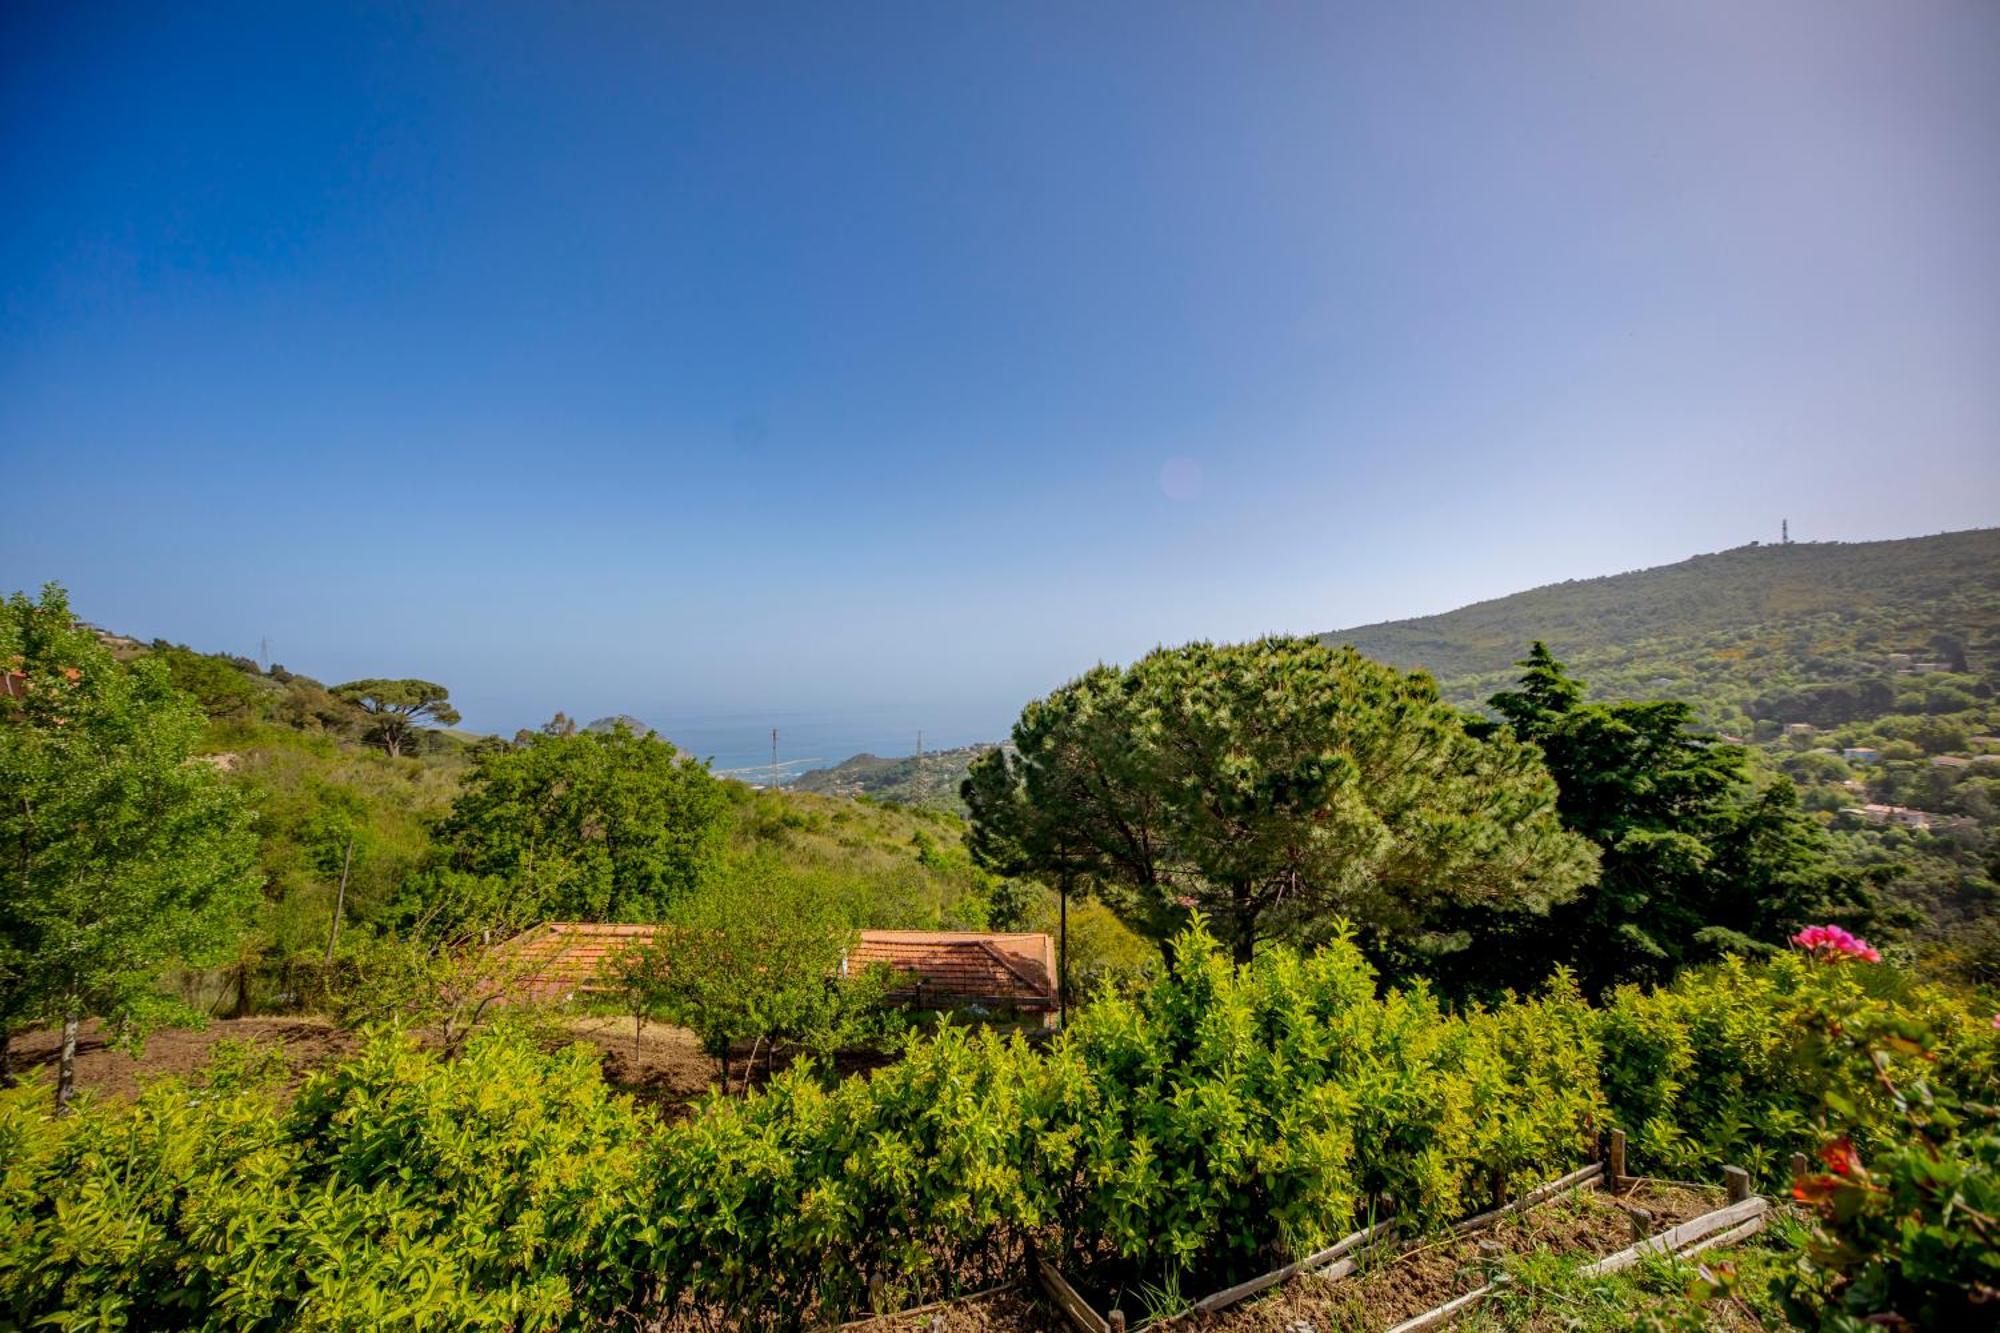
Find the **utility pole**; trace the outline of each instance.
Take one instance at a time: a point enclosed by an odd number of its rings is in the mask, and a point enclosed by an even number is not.
[[[260,666],[265,673],[269,674],[270,662],[270,655],[268,641],[268,637],[261,637],[260,642],[260,654],[259,658]]]
[[[778,762],[779,730],[774,727],[771,731],[771,771],[770,782],[773,787],[778,786]]]
[[[915,765],[917,782],[920,788],[924,772],[924,761],[923,734],[922,730],[918,729],[916,739]]]
[[[1790,545],[1788,518],[1781,520],[1781,545]]]

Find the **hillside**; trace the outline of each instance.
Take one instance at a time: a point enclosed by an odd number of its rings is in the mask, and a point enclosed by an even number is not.
[[[1430,671],[1453,700],[1477,704],[1512,675],[1512,663],[1538,638],[1590,680],[1599,696],[1689,698],[1706,706],[1718,724],[1782,707],[1774,693],[1801,685],[1845,684],[1894,674],[1890,654],[1909,654],[1914,661],[1947,660],[1985,678],[2000,669],[2000,529],[1980,529],[1897,541],[1747,546],[1646,570],[1550,585],[1440,614],[1333,631],[1321,637],[1397,665]]]
[[[958,790],[969,766],[977,757],[994,748],[992,744],[977,744],[913,756],[886,758],[867,753],[855,755],[833,767],[807,771],[786,786],[788,790],[865,797],[905,804],[962,810]]]

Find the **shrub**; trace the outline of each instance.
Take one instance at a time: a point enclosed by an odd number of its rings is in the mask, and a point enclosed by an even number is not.
[[[586,1049],[545,1057],[520,1040],[500,1035],[474,1041],[458,1061],[442,1062],[393,1032],[375,1037],[350,1063],[313,1079],[287,1109],[273,1070],[238,1060],[202,1081],[166,1080],[149,1088],[134,1107],[94,1106],[60,1119],[39,1106],[34,1085],[0,1095],[0,1237],[0,1309],[24,1326],[41,1318],[56,1328],[102,1327],[130,1321],[259,1327],[550,1328],[614,1308],[643,1284],[624,1259],[640,1225],[641,1121],[628,1102],[607,1092]]]

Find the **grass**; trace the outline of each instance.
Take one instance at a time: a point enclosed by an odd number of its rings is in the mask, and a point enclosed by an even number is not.
[[[1585,1275],[1590,1257],[1539,1251],[1511,1258],[1505,1266],[1505,1281],[1482,1306],[1462,1320],[1459,1327],[1474,1330],[1559,1330],[1563,1333],[1609,1333],[1632,1329],[1660,1331],[1741,1330],[1790,1326],[1777,1291],[1782,1277],[1796,1262],[1807,1234],[1802,1223],[1781,1211],[1766,1230],[1745,1244],[1687,1259],[1669,1256],[1648,1258],[1632,1268],[1610,1276]]]

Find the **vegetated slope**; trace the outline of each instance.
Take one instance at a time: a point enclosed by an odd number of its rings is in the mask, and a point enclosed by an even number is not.
[[[323,954],[337,896],[345,930],[387,929],[406,886],[434,861],[433,825],[450,807],[479,751],[508,742],[463,732],[427,730],[413,752],[393,758],[365,740],[370,719],[311,677],[239,656],[203,653],[161,640],[148,644],[100,631],[122,657],[162,654],[177,684],[198,699],[211,721],[203,752],[256,809],[265,894],[253,931],[264,956],[254,969],[269,973],[254,988],[259,1002],[286,991],[287,960]],[[839,886],[858,925],[891,928],[985,928],[993,919],[997,880],[974,867],[963,845],[961,818],[945,808],[909,809],[807,791],[762,790],[725,780],[731,804],[730,844],[739,856],[773,856],[784,864],[820,873]],[[1002,925],[1038,907],[1042,892],[1025,886],[1011,897],[1000,889]],[[638,720],[622,716],[593,721],[586,731],[606,732],[618,723],[650,731]],[[348,890],[337,894],[344,871]]]
[[[868,796],[897,803],[963,810],[958,790],[972,761],[995,747],[991,744],[977,744],[932,752],[924,755],[886,758],[866,753],[856,755],[831,768],[808,770],[787,786],[792,790],[850,796]]]
[[[1716,712],[1752,701],[1758,693],[1798,682],[1841,682],[1885,674],[1890,653],[1908,653],[1920,661],[1949,660],[1989,677],[2000,663],[2000,528],[1890,541],[1747,546],[1646,570],[1550,585],[1437,615],[1356,627],[1321,636],[1393,664],[1430,671],[1453,700],[1476,704],[1513,675],[1512,665],[1537,638],[1589,680],[1599,696],[1690,698]]]

